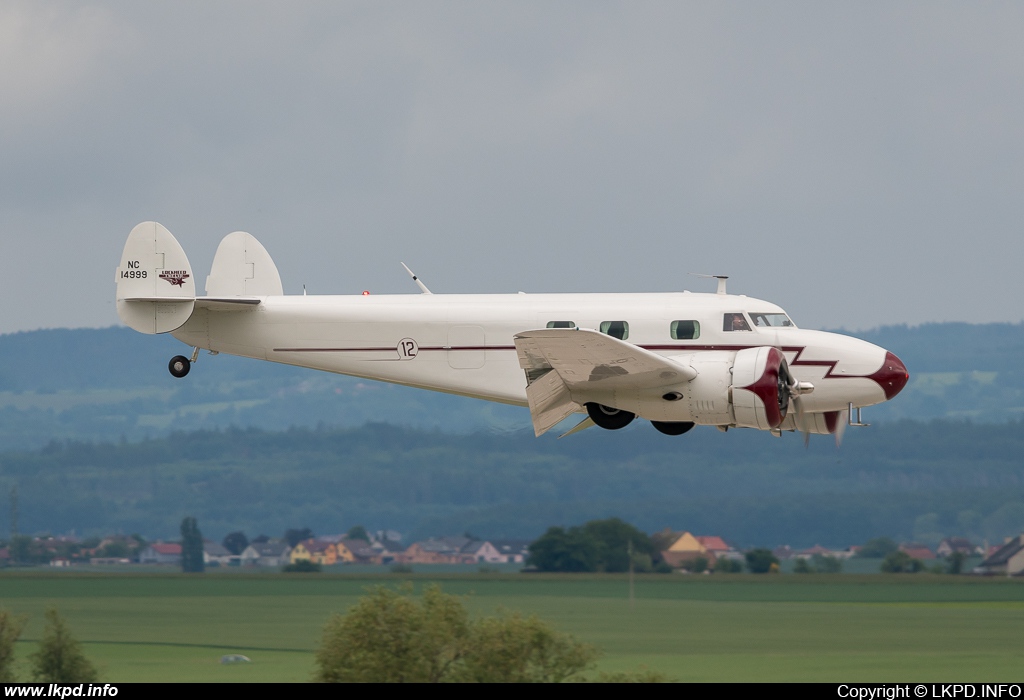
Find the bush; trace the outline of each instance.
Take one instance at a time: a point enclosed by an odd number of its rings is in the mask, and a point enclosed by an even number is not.
[[[694,558],[687,560],[682,563],[681,568],[691,573],[699,574],[705,572],[708,568],[709,562],[707,558],[702,556],[698,556]]]
[[[858,550],[855,556],[861,558],[884,558],[898,550],[898,545],[891,538],[885,537],[878,537],[867,541]]]
[[[721,557],[716,559],[714,570],[717,573],[741,573],[743,568],[742,564],[738,561],[730,558]]]
[[[307,560],[300,560],[282,567],[282,571],[286,573],[318,573],[322,571],[322,567],[320,564]]]
[[[946,559],[948,567],[947,571],[951,574],[963,574],[964,564],[967,558],[966,554],[961,551],[955,551],[950,553]]]
[[[327,682],[432,682],[455,681],[495,682],[560,682],[571,678],[590,668],[598,655],[595,649],[553,629],[535,617],[506,614],[472,621],[459,598],[442,593],[437,586],[428,586],[419,600],[413,599],[411,585],[399,591],[376,587],[345,615],[332,615],[326,626],[320,647],[316,653],[316,680]]]
[[[760,574],[772,572],[772,566],[774,565],[776,573],[778,570],[779,560],[772,554],[771,550],[760,548],[751,550],[745,554],[746,563],[748,569],[751,573]]]
[[[617,518],[589,521],[583,525],[569,528],[551,527],[529,547],[530,554],[527,563],[541,571],[564,572],[626,572],[632,559],[634,570],[649,571],[653,563],[651,557],[655,551],[650,537],[635,527]]]
[[[924,565],[920,560],[912,558],[907,553],[900,551],[895,551],[886,556],[881,565],[881,571],[885,573],[918,573],[924,569]]]
[[[46,623],[37,651],[30,655],[34,680],[38,682],[51,683],[89,683],[97,680],[97,673],[91,662],[86,658],[77,641],[72,636],[66,623],[59,615],[55,608],[49,608],[45,614]]]
[[[11,683],[15,682],[13,675],[14,652],[16,643],[25,624],[25,618],[17,617],[8,611],[0,611],[0,683]]]

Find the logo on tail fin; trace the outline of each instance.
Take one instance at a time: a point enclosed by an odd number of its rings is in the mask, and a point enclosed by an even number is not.
[[[167,281],[173,286],[183,287],[184,283],[190,276],[187,271],[181,270],[175,271],[165,271],[160,273],[159,277]]]

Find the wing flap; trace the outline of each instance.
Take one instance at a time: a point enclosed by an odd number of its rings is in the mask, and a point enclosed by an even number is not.
[[[550,370],[528,384],[526,392],[536,436],[540,436],[569,415],[583,410],[582,406],[573,401],[568,389],[556,372]]]
[[[521,333],[514,336],[521,367],[529,375],[549,367],[555,371],[571,392],[588,389],[611,390],[622,388],[644,389],[688,381],[696,377],[696,371],[690,366],[681,364],[633,344],[596,331],[583,329],[540,329]]]

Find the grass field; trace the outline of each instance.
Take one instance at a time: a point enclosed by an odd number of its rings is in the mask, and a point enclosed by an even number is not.
[[[630,670],[645,666],[684,681],[1019,681],[1024,658],[1024,582],[929,575],[903,576],[638,576],[632,607],[625,576],[494,574],[387,576],[317,575],[175,575],[6,573],[0,576],[0,606],[30,617],[18,653],[22,664],[41,632],[43,610],[55,604],[107,681],[308,681],[313,671],[313,655],[325,618],[352,605],[368,586],[412,580],[417,587],[436,580],[446,592],[465,595],[468,608],[481,615],[501,608],[533,613],[605,651],[598,667],[603,670]],[[220,665],[221,655],[244,653],[252,664]]]

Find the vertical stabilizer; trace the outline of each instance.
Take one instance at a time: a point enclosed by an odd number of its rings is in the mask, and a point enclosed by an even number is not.
[[[206,282],[206,292],[208,296],[215,297],[250,296],[283,296],[283,288],[279,272],[269,254],[260,242],[249,233],[239,231],[227,235],[220,243],[215,255],[210,274]]]
[[[189,262],[180,244],[166,228],[155,222],[142,222],[129,233],[116,274],[116,301],[118,314],[122,322],[137,331],[150,334],[171,332],[184,324],[190,318],[195,302],[195,286]]]

